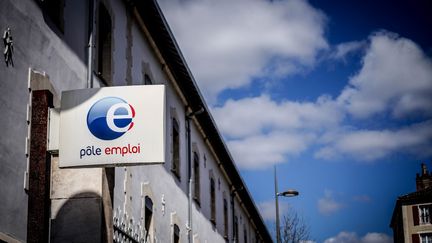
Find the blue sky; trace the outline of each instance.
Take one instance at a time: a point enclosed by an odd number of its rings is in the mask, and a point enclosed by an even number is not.
[[[430,30],[432,23],[432,4],[427,1],[313,1],[291,0],[270,1],[260,0],[160,0],[161,7],[195,78],[205,98],[233,156],[270,230],[274,231],[273,167],[277,166],[280,190],[294,188],[300,192],[300,197],[280,199],[282,215],[294,209],[310,226],[312,242],[391,242],[392,233],[389,224],[396,197],[415,190],[415,174],[420,171],[420,162],[426,162],[432,168],[432,34]]]

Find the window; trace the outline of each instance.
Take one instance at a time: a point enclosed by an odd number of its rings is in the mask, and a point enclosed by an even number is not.
[[[147,85],[152,85],[153,83],[151,79],[148,74],[145,74],[144,77],[144,84]]]
[[[173,243],[179,243],[180,241],[180,230],[177,224],[174,224],[173,233]]]
[[[431,223],[430,218],[430,205],[425,205],[427,206],[419,206],[419,210],[420,224],[429,224]]]
[[[178,179],[180,179],[180,144],[179,138],[180,140],[179,131],[179,125],[176,119],[174,117],[172,120],[172,167],[171,169]]]
[[[150,197],[146,196],[145,199],[145,212],[144,219],[145,235],[146,233],[145,237],[146,241],[151,236],[150,234],[150,230],[152,222],[153,210],[153,203]]]
[[[199,204],[200,200],[200,171],[199,156],[197,152],[194,152],[193,164],[194,172],[194,198]]]
[[[421,243],[432,243],[432,233],[428,233],[426,234],[420,234]]]
[[[108,85],[111,84],[111,76],[112,44],[112,25],[111,18],[105,6],[101,2],[99,5],[98,32],[97,58],[97,74],[100,79]]]
[[[247,235],[246,225],[244,225],[244,229],[243,233],[244,237],[244,243],[247,243],[248,242]]]
[[[226,198],[224,198],[223,203],[223,207],[224,223],[224,236],[227,240],[228,236],[228,204]]]
[[[46,14],[52,22],[58,29],[61,33],[64,33],[64,9],[65,1],[63,0],[40,0],[41,3]]]
[[[238,242],[238,235],[239,237],[238,232],[238,218],[236,215],[234,218],[234,242]]]
[[[215,183],[214,178],[211,177],[210,180],[210,201],[211,215],[211,219],[210,219],[213,224],[217,223],[216,222],[216,208],[215,191]]]

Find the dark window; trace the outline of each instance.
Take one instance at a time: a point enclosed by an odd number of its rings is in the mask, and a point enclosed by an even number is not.
[[[215,191],[215,183],[213,178],[210,178],[210,199],[211,215],[211,219],[210,219],[213,224],[217,223],[216,222],[216,208]]]
[[[40,0],[41,3],[44,10],[50,21],[47,22],[52,22],[53,25],[62,33],[64,33],[64,7],[65,1],[63,0]]]
[[[180,230],[177,224],[174,224],[173,235],[173,242],[175,243],[179,243],[180,241]]]
[[[200,200],[200,169],[199,156],[197,152],[194,152],[193,169],[194,167],[194,198],[199,204]]]
[[[112,84],[111,75],[112,46],[112,23],[111,18],[105,6],[101,2],[99,5],[98,32],[98,39],[97,52],[98,56],[97,63],[97,74],[101,80],[108,85]]]
[[[247,233],[246,226],[244,226],[244,233],[243,231],[244,237],[244,243],[247,243],[248,241],[247,237]]]
[[[144,223],[146,235],[146,240],[149,233],[152,220],[153,212],[153,203],[150,197],[146,196],[145,199],[145,214]]]
[[[228,204],[226,199],[224,197],[223,203],[224,225],[224,235],[226,239],[228,236]]]
[[[427,233],[425,234],[420,234],[421,243],[432,243],[432,233]]]
[[[419,206],[419,212],[420,220],[420,224],[429,224],[431,223],[430,218],[430,205],[426,205],[424,206]]]
[[[179,125],[176,119],[174,117],[172,120],[172,167],[171,169],[174,174],[180,179],[180,144],[179,138],[180,140],[179,131]]]
[[[239,237],[238,232],[238,218],[236,215],[234,218],[234,242],[238,242],[238,235]]]
[[[144,77],[144,84],[147,85],[152,85],[153,83],[150,77],[148,76],[150,75],[145,74]]]

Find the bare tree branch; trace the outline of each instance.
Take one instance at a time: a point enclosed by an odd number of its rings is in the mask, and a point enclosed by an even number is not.
[[[296,212],[292,211],[291,212],[283,217],[283,222],[281,226],[281,241],[284,243],[298,243],[304,241],[310,240],[310,231],[309,226],[305,224],[305,223],[302,217],[301,219]]]

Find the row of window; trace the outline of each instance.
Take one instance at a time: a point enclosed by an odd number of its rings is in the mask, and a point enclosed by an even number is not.
[[[145,207],[144,212],[144,224],[145,242],[153,242],[152,238],[154,237],[153,234],[154,230],[152,230],[153,224],[153,202],[149,196],[145,196],[144,203]],[[179,243],[180,241],[180,229],[178,225],[177,224],[173,224],[172,237],[173,241],[171,242],[175,243]]]
[[[180,135],[179,124],[176,118],[172,118],[172,161],[171,170],[176,177],[180,180]],[[200,205],[200,170],[200,161],[199,154],[195,151],[193,154],[192,168],[193,170],[193,197],[196,203]],[[210,194],[210,221],[214,224],[216,224],[216,187],[214,177],[210,176],[209,190]],[[225,232],[228,232],[227,229],[228,210],[227,207],[226,199],[224,199],[224,223]],[[226,211],[225,209],[226,204]]]
[[[171,171],[179,181],[181,177],[180,170],[180,133],[179,124],[176,118],[173,117],[171,121],[172,122],[171,127],[172,135],[171,139],[172,151],[172,156]],[[194,151],[192,157],[193,183],[193,197],[198,206],[201,206],[201,202],[200,165],[200,157],[198,152]],[[216,183],[211,171],[209,178],[210,210],[210,221],[216,226]],[[229,212],[227,200],[224,195],[223,202],[223,226],[224,236],[227,241],[229,229],[228,218]],[[238,219],[235,215],[233,228],[234,228],[233,236],[237,243],[239,242],[238,223]],[[243,241],[248,243],[246,226],[245,225],[243,234],[244,238]],[[220,188],[220,181],[218,181],[219,186]]]

